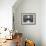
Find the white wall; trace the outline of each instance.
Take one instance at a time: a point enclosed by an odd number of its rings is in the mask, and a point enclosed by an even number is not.
[[[17,9],[15,9],[16,5],[14,5],[14,9],[13,10],[15,10],[13,11],[14,12],[14,18],[15,18],[15,29],[17,29],[19,32],[22,32],[24,35],[25,38],[27,37],[28,39],[31,39],[35,41],[36,44],[36,46],[41,46],[41,26],[40,26],[41,23],[40,22],[41,19],[40,18],[41,18],[41,1],[40,0],[23,0],[22,3],[20,3],[20,5],[18,5]],[[36,25],[23,25],[21,24],[21,13],[36,13]],[[15,12],[14,11],[15,11]]]
[[[10,29],[12,28],[12,7],[16,1],[17,0],[0,0],[0,27],[6,27]]]
[[[46,46],[46,0],[42,0],[41,3],[41,30],[42,42],[42,46]]]
[[[27,37],[28,39],[31,39],[34,40],[36,44],[36,46],[46,46],[45,42],[46,43],[46,41],[45,41],[46,39],[45,38],[46,38],[45,34],[46,35],[46,31],[45,31],[46,29],[45,29],[46,26],[45,26],[46,25],[45,17],[46,17],[46,13],[45,12],[46,12],[46,9],[45,8],[46,8],[45,4],[46,4],[46,1],[45,0],[23,0],[22,3],[20,3],[21,5],[18,5],[18,7],[16,8],[16,5],[14,5],[13,12],[14,12],[14,17],[15,17],[15,29],[17,29],[19,32],[22,32],[24,35],[25,38]],[[36,13],[36,25],[23,25],[21,24],[21,13],[34,13],[34,12]],[[43,18],[44,18],[44,19]],[[43,31],[44,30],[44,31]],[[27,34],[28,34],[28,35]],[[44,37],[44,38],[43,38]],[[44,40],[43,39],[44,39]],[[41,45],[42,44],[42,45]]]

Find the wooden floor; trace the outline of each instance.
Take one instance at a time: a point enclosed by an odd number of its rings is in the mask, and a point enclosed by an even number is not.
[[[6,40],[7,41],[2,44],[0,46],[16,46],[16,41],[22,41],[22,36],[21,36],[22,34],[21,33],[16,33],[14,36],[12,36],[12,40]],[[3,40],[1,39],[0,41],[3,41],[4,39]],[[21,36],[21,37],[20,36]],[[21,40],[20,39],[21,39]],[[20,42],[19,43],[20,43]],[[22,42],[21,43],[22,43]]]
[[[1,45],[0,46],[16,46],[15,43],[15,39],[11,40],[6,40],[6,42],[5,42]]]

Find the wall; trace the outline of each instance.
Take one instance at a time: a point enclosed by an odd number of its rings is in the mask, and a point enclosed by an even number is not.
[[[46,46],[46,0],[42,0],[41,3],[41,37],[42,39],[41,38],[42,42],[42,46]]]
[[[12,28],[12,7],[16,1],[17,0],[0,0],[0,27],[4,27],[3,28],[5,27],[9,29],[10,31]],[[10,35],[9,31],[5,32],[4,30],[3,33],[0,34],[1,37],[0,38],[5,38],[5,35],[8,36],[6,35]],[[2,32],[1,28],[0,31],[1,32]]]
[[[12,29],[12,8],[13,4],[17,1],[15,0],[0,0],[0,27],[6,27],[10,29]]]
[[[31,2],[29,1],[29,3],[25,3],[26,1],[24,1],[24,4],[23,3],[20,3],[17,8],[15,4],[13,8],[14,15],[17,15],[15,16],[15,29],[17,29],[18,31],[23,32],[24,36],[29,36],[30,33],[32,39],[32,37],[36,37],[34,38],[35,40],[38,41],[39,39],[41,39],[41,43],[43,44],[41,46],[46,46],[46,0],[41,0],[41,2],[40,2],[40,0],[39,1],[37,0],[37,1],[36,0],[35,1],[33,0],[33,2]],[[36,25],[33,26],[33,25],[21,25],[21,12],[23,13],[23,12],[34,12],[35,11],[37,13],[37,22],[36,22]],[[36,1],[37,4],[37,6],[35,7],[35,4],[34,3],[32,7],[30,7],[30,5],[32,5],[32,3]],[[38,35],[36,36],[35,34],[37,33]],[[40,43],[40,40],[39,43],[37,42],[38,45]],[[41,6],[40,6],[40,3],[41,3]],[[34,6],[35,8],[33,8]],[[26,35],[28,33],[28,35]],[[41,37],[40,37],[41,34]],[[22,8],[20,9],[20,8]],[[42,11],[40,12],[40,11]],[[40,15],[40,14],[42,14]],[[16,21],[16,20],[18,20]],[[32,28],[34,28],[32,29]],[[36,29],[34,30],[34,29]],[[41,29],[39,30],[39,29]],[[38,32],[40,32],[38,33]],[[39,33],[41,33],[39,34]],[[18,2],[19,2],[19,1]],[[23,1],[22,2],[23,2]],[[28,2],[28,1],[27,1]],[[17,3],[16,3],[17,4]],[[21,4],[21,5],[20,5]],[[28,6],[29,6],[29,7]],[[39,8],[38,7],[39,7]],[[36,8],[36,9],[35,8]],[[34,9],[35,9],[35,10]],[[40,27],[40,28],[39,28]],[[31,34],[32,34],[32,35]],[[39,36],[39,37],[38,36]]]
[[[34,40],[36,44],[36,46],[41,46],[41,21],[40,23],[41,19],[41,0],[23,0],[17,7],[17,9],[15,4],[13,8],[14,17],[15,23],[14,21],[15,26],[15,30],[16,28],[18,30],[18,32],[22,32],[23,33],[23,37],[26,38]],[[22,25],[21,22],[21,13],[36,13],[36,25]]]

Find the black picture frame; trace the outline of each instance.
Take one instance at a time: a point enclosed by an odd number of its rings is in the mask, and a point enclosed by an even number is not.
[[[36,13],[21,13],[21,24],[24,25],[35,25],[36,23]]]

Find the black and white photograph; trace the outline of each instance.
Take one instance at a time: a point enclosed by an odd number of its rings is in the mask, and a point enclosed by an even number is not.
[[[35,25],[36,23],[36,13],[22,13],[21,16],[21,24],[30,25]]]

